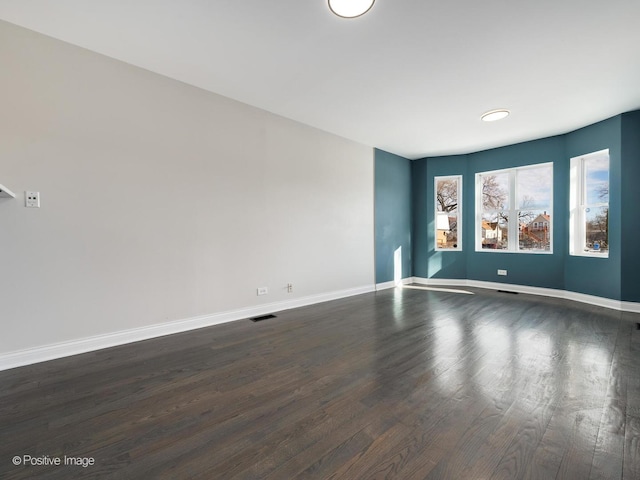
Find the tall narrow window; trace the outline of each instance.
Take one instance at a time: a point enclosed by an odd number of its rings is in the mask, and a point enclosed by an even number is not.
[[[530,166],[514,168],[476,174],[476,251],[496,251],[538,253],[552,253],[553,168],[552,162]]]
[[[570,254],[581,256],[608,257],[609,247],[609,149],[571,159],[570,186]]]
[[[443,250],[462,250],[462,227],[461,223],[462,217],[462,176],[448,176],[446,177],[435,177],[435,219],[436,229],[435,248]]]

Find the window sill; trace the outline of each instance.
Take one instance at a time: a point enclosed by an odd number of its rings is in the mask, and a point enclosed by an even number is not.
[[[553,251],[517,251],[498,249],[476,249],[475,252],[480,253],[490,253],[511,254],[515,254],[536,255],[549,255],[553,254]]]
[[[588,252],[584,252],[582,253],[570,253],[570,256],[576,257],[597,258],[609,258],[609,256],[608,251],[606,254],[602,253]]]

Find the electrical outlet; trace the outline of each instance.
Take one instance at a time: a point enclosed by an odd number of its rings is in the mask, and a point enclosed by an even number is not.
[[[502,276],[507,276],[507,270],[499,269],[497,271],[497,275]]]
[[[287,291],[288,293],[292,293],[293,291],[293,285],[292,283],[288,283],[287,286]]]
[[[25,193],[25,206],[29,208],[40,208],[40,196],[39,192],[35,192],[27,191]]]
[[[259,296],[268,294],[268,287],[258,287],[257,290],[257,295]]]

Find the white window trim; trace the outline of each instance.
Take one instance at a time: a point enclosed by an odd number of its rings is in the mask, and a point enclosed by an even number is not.
[[[586,234],[584,227],[586,223],[585,218],[584,203],[586,176],[585,160],[603,156],[606,156],[609,162],[609,173],[610,171],[610,158],[609,149],[605,149],[599,151],[571,158],[570,161],[570,189],[569,252],[570,256],[576,256],[596,258],[609,258],[609,247],[606,252],[600,253],[585,251],[585,240]],[[595,207],[602,206],[609,206],[609,202],[591,205]],[[609,238],[607,243],[610,245]]]
[[[446,176],[434,176],[434,183],[434,246],[435,250],[444,252],[461,251],[463,250],[462,235],[463,228],[462,213],[462,198],[463,175],[448,175]],[[437,188],[437,181],[452,179],[457,181],[457,230],[458,240],[456,248],[443,248],[438,246],[438,235],[437,220],[439,212],[438,211]]]
[[[485,253],[510,254],[527,254],[546,255],[553,254],[554,241],[553,216],[553,187],[549,209],[551,216],[551,233],[549,241],[550,251],[532,250],[520,250],[519,245],[519,225],[508,229],[508,245],[515,245],[515,248],[506,250],[492,249],[482,249],[482,188],[481,177],[496,174],[503,174],[507,173],[509,176],[509,203],[507,211],[510,218],[517,218],[518,209],[516,203],[517,198],[516,183],[516,171],[521,170],[539,168],[543,166],[551,166],[551,182],[553,186],[553,162],[544,162],[536,164],[520,166],[503,169],[479,172],[475,173],[475,194],[476,198],[475,207],[475,251]]]

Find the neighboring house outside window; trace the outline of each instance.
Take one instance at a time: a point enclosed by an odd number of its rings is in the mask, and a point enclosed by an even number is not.
[[[549,227],[550,217],[545,210],[543,213],[539,215],[529,224],[521,224],[519,235],[520,244],[526,244],[528,243],[537,245],[541,247],[550,243]]]
[[[476,173],[476,251],[493,251],[532,253],[552,253],[552,228],[551,213],[553,209],[553,163],[544,163],[533,165],[480,173]]]

